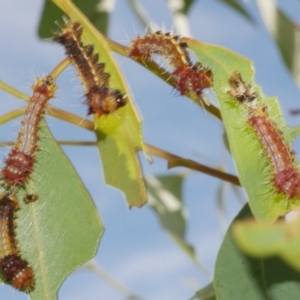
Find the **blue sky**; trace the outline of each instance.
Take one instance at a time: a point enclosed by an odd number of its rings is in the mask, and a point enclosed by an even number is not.
[[[103,220],[106,230],[95,259],[100,266],[112,276],[136,293],[146,299],[173,300],[187,299],[192,296],[195,290],[208,283],[209,279],[202,274],[189,259],[160,228],[157,218],[147,206],[129,211],[120,192],[105,185],[96,148],[70,147],[62,148],[71,160],[91,194]],[[116,55],[143,119],[143,131],[146,142],[181,156],[191,158],[211,166],[223,166],[230,172],[235,172],[233,163],[222,142],[223,129],[221,123],[190,101],[175,94],[171,87],[134,62]],[[196,1],[189,15],[190,26],[193,37],[202,41],[224,46],[253,60],[256,72],[255,77],[267,96],[279,96],[287,122],[294,126],[299,120],[288,115],[289,109],[300,107],[299,92],[282,62],[272,40],[265,30],[257,13],[255,1],[244,1],[256,22],[252,24],[216,0]],[[36,33],[43,1],[33,0],[26,2],[12,0],[0,2],[0,54],[0,79],[29,94],[34,77],[47,73],[64,57],[64,50],[59,45],[39,40]],[[179,172],[188,174],[183,187],[183,193],[188,215],[187,239],[194,246],[199,259],[213,275],[214,261],[221,242],[224,229],[220,227],[216,208],[217,198],[217,190],[220,186],[220,181],[199,173],[189,172],[184,169],[167,170],[165,161],[154,157],[154,163],[150,164],[141,156],[142,165],[145,176]],[[95,299],[125,299],[122,295],[93,273],[85,269],[79,269],[64,282],[59,293],[59,300]],[[127,44],[129,39],[135,39],[136,33],[143,34],[144,30],[128,6],[127,1],[117,0],[110,22],[109,36],[120,43]],[[87,108],[81,104],[82,92],[73,69],[69,68],[58,80],[59,92],[51,104],[84,117]],[[94,140],[94,134],[51,118],[47,118],[50,128],[57,139],[78,140]],[[172,22],[164,1],[143,0],[142,3],[155,23],[163,25],[167,29],[172,28]],[[239,210],[240,205],[230,188],[225,202],[226,208],[227,225]],[[2,114],[25,104],[0,90],[1,101],[0,106]],[[13,140],[18,131],[19,121],[13,121],[0,128],[0,140]],[[9,286],[1,285],[0,290],[1,299],[27,299],[26,295],[12,290]],[[293,0],[286,9],[290,16],[297,18],[296,0]],[[3,159],[8,150],[1,149]]]

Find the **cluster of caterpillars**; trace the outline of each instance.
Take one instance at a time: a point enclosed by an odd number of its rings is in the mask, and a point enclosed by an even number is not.
[[[50,74],[37,80],[33,87],[33,92],[23,118],[21,128],[14,146],[8,155],[1,173],[5,192],[0,198],[0,269],[6,282],[12,284],[15,288],[28,292],[34,288],[35,282],[33,270],[21,256],[17,246],[17,240],[15,236],[15,226],[14,219],[19,205],[16,195],[19,188],[25,186],[33,170],[38,143],[38,135],[39,123],[48,102],[53,97],[56,90],[55,80]],[[247,122],[252,127],[266,152],[274,168],[274,186],[280,192],[286,194],[288,199],[295,197],[300,197],[300,174],[294,163],[294,156],[290,147],[284,140],[275,123],[270,119],[266,105],[260,104],[257,100],[257,95],[252,86],[245,84],[239,72],[234,72],[229,80],[230,88],[227,93],[248,108]],[[53,40],[63,45],[67,56],[76,68],[85,90],[85,98],[84,103],[88,105],[88,114],[95,114],[99,117],[112,113],[127,104],[126,95],[110,86],[110,75],[105,70],[105,62],[99,62],[99,56],[92,45],[85,45],[82,40],[83,28],[79,22],[72,22],[65,19],[65,25]],[[193,63],[189,55],[188,46],[179,36],[158,31],[133,40],[128,50],[128,56],[143,61],[153,59],[155,55],[162,56],[172,69],[171,75],[175,81],[175,86],[181,94],[193,93],[208,104],[213,101],[213,72],[199,62]],[[23,199],[28,203],[36,200],[38,196],[34,194]]]
[[[0,268],[4,281],[11,284],[17,289],[28,292],[32,291],[35,285],[35,281],[33,269],[29,265],[27,261],[21,257],[20,252],[17,246],[17,240],[15,232],[15,224],[16,210],[20,207],[16,196],[20,187],[25,187],[33,170],[38,144],[39,137],[38,134],[39,124],[46,106],[49,100],[54,97],[56,89],[55,81],[51,74],[40,79],[37,79],[35,85],[32,87],[33,93],[29,100],[17,139],[9,154],[1,171],[1,176],[5,192],[0,197]],[[126,104],[126,96],[119,91],[114,89],[109,86],[109,74],[104,72],[105,64],[98,62],[99,56],[95,53],[92,45],[83,45],[81,38],[83,29],[80,23],[66,21],[66,27],[62,29],[60,35],[54,38],[53,40],[63,44],[66,50],[66,53],[72,64],[76,67],[86,91],[86,98],[84,102],[88,105],[88,114],[96,114],[99,116],[110,114]],[[38,199],[38,195],[32,194],[24,198],[25,203],[33,202]]]
[[[40,120],[43,115],[44,109],[49,100],[54,97],[54,93],[56,89],[54,78],[50,75],[41,79],[37,79],[35,84],[32,88],[33,92],[21,123],[21,128],[14,146],[9,153],[1,173],[6,193],[0,196],[0,267],[5,281],[12,284],[16,288],[27,292],[32,290],[35,284],[34,275],[32,268],[28,266],[28,262],[22,258],[17,246],[17,240],[15,236],[15,225],[14,221],[19,204],[16,195],[20,187],[26,184],[31,173],[34,165],[38,141],[38,132]],[[26,203],[37,199],[37,195],[29,195],[26,199]]]

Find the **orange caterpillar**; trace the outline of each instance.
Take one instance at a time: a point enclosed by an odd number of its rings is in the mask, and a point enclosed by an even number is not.
[[[81,24],[77,22],[71,22],[65,19],[66,27],[61,29],[59,36],[55,37],[54,41],[58,42],[65,47],[67,55],[76,68],[86,91],[86,98],[84,102],[89,106],[88,114],[97,113],[98,116],[106,115],[115,111],[119,108],[124,106],[127,103],[126,98],[122,93],[109,87],[109,74],[104,72],[105,67],[105,63],[98,63],[99,55],[94,53],[94,47],[91,45],[83,45],[81,38],[83,28]]]
[[[128,56],[134,58],[147,59],[151,59],[153,55],[159,55],[164,57],[168,62],[171,67],[173,67],[172,75],[175,80],[175,85],[182,95],[187,93],[194,92],[199,99],[203,99],[208,105],[212,102],[216,102],[214,94],[210,88],[211,88],[213,81],[213,74],[210,70],[202,66],[199,62],[192,64],[189,54],[187,50],[188,46],[187,42],[182,42],[179,36],[168,33],[163,34],[160,30],[152,34],[148,34],[143,37],[139,37],[135,40],[131,42],[131,46],[128,52]]]
[[[162,33],[160,30],[152,34],[148,34],[143,37],[139,37],[135,40],[131,42],[131,46],[128,52],[128,56],[134,58],[136,57],[144,59],[151,59],[151,55],[157,54],[163,56],[168,60],[170,65],[176,69],[187,65],[191,65],[191,61],[187,50],[188,46],[186,42],[182,42],[180,36],[176,35],[172,35],[169,33]]]
[[[33,163],[34,165],[35,155],[37,148],[39,123],[48,100],[54,97],[54,93],[56,89],[54,80],[52,76],[49,75],[41,79],[36,79],[36,84],[32,87],[33,93],[31,97],[21,124],[22,125],[15,145],[9,154],[4,167],[1,172],[6,185],[15,187],[23,184],[27,181],[28,177],[32,171]]]
[[[282,134],[273,120],[268,115],[268,107],[257,103],[257,96],[251,85],[246,85],[242,79],[240,73],[236,71],[234,72],[229,81],[233,89],[228,91],[229,94],[234,97],[240,102],[248,105],[248,122],[254,130],[263,146],[274,169],[274,184],[277,190],[287,195],[288,199],[295,197],[300,198],[300,170],[296,167],[294,155],[290,145],[285,142]]]
[[[5,195],[0,197],[0,269],[2,273],[5,282],[12,284],[13,287],[20,290],[30,292],[34,287],[34,276],[32,268],[28,267],[28,262],[21,258],[17,245],[15,235],[15,223],[14,225],[15,212],[18,208],[18,205],[16,197]]]

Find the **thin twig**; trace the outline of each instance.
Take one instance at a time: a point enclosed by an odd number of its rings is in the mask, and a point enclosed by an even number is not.
[[[95,261],[96,260],[92,260],[84,265],[86,267],[91,270],[101,278],[115,289],[119,291],[119,292],[127,297],[127,299],[143,300],[144,299],[135,294],[128,288],[114,278],[109,274],[102,269]]]
[[[156,156],[164,159],[168,161],[168,168],[172,168],[174,167],[181,166],[189,168],[206,174],[229,182],[235,185],[240,185],[240,183],[238,177],[204,165],[192,160],[183,158],[161,149],[155,147],[148,144],[145,144],[145,151]]]
[[[0,117],[0,125],[2,125],[7,122],[24,114],[24,109],[20,108],[21,109],[16,109],[5,114]]]
[[[144,150],[148,153],[164,159],[168,161],[168,168],[172,168],[174,167],[181,166],[189,168],[223,180],[232,183],[232,184],[240,186],[240,183],[238,177],[204,165],[192,160],[183,158],[166,151],[150,145],[148,144],[144,144]],[[93,141],[74,141],[58,140],[57,143],[63,146],[98,146],[97,142]],[[0,146],[10,146],[14,144],[11,142],[0,142]]]
[[[0,89],[22,100],[27,101],[29,100],[29,96],[19,91],[13,87],[7,84],[0,80]]]

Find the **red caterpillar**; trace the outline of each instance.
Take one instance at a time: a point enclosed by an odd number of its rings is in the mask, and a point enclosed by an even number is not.
[[[159,31],[152,34],[148,34],[143,37],[139,37],[135,40],[131,42],[131,46],[128,52],[129,57],[145,59],[150,59],[155,54],[163,56],[169,63],[171,67],[173,67],[172,75],[175,80],[175,85],[182,95],[186,93],[194,92],[200,100],[201,97],[208,105],[211,102],[215,102],[215,97],[212,91],[208,90],[212,86],[213,78],[212,71],[202,66],[199,62],[192,64],[189,54],[187,50],[188,46],[187,42],[182,42],[180,37],[176,35],[175,36],[168,33],[163,34]]]
[[[194,92],[197,96],[199,98],[203,97],[203,90],[210,88],[212,84],[212,74],[211,70],[204,68],[199,62],[191,66],[183,66],[176,69],[172,74],[176,80],[176,87],[182,95],[189,92]],[[205,99],[208,103],[214,101],[210,99]]]
[[[60,43],[65,47],[67,55],[73,64],[75,65],[80,77],[86,91],[86,100],[84,101],[89,107],[88,114],[97,113],[98,116],[106,115],[115,111],[126,104],[126,98],[120,91],[109,88],[109,74],[104,72],[105,63],[98,63],[99,55],[94,53],[94,49],[92,45],[83,46],[81,39],[83,28],[81,24],[77,22],[72,22],[65,20],[66,27],[62,29],[60,35],[53,40]]]
[[[14,221],[15,216],[15,212],[18,208],[18,205],[16,197],[5,195],[0,197],[0,268],[5,282],[9,283],[17,289],[24,291],[29,291],[33,289],[34,285],[34,276],[32,268],[28,267],[28,262],[20,257],[19,251],[17,247],[14,228],[15,228]]]
[[[4,167],[1,172],[5,183],[10,186],[16,187],[25,183],[32,170],[35,158],[35,154],[37,149],[38,134],[39,122],[43,114],[43,111],[49,99],[53,98],[56,88],[54,80],[52,76],[49,75],[41,79],[37,79],[36,84],[32,87],[33,91],[33,95],[31,97],[24,116],[21,129],[14,147],[9,154]]]
[[[300,172],[295,165],[294,156],[293,152],[290,147],[284,140],[281,132],[278,128],[276,124],[272,121],[268,115],[267,106],[263,105],[257,103],[257,96],[251,85],[245,84],[238,72],[234,72],[229,81],[233,89],[228,92],[228,93],[242,103],[246,103],[249,107],[248,116],[248,122],[252,128],[253,128],[262,144],[274,168],[274,184],[278,191],[287,195],[288,199],[295,197],[300,198]]]

